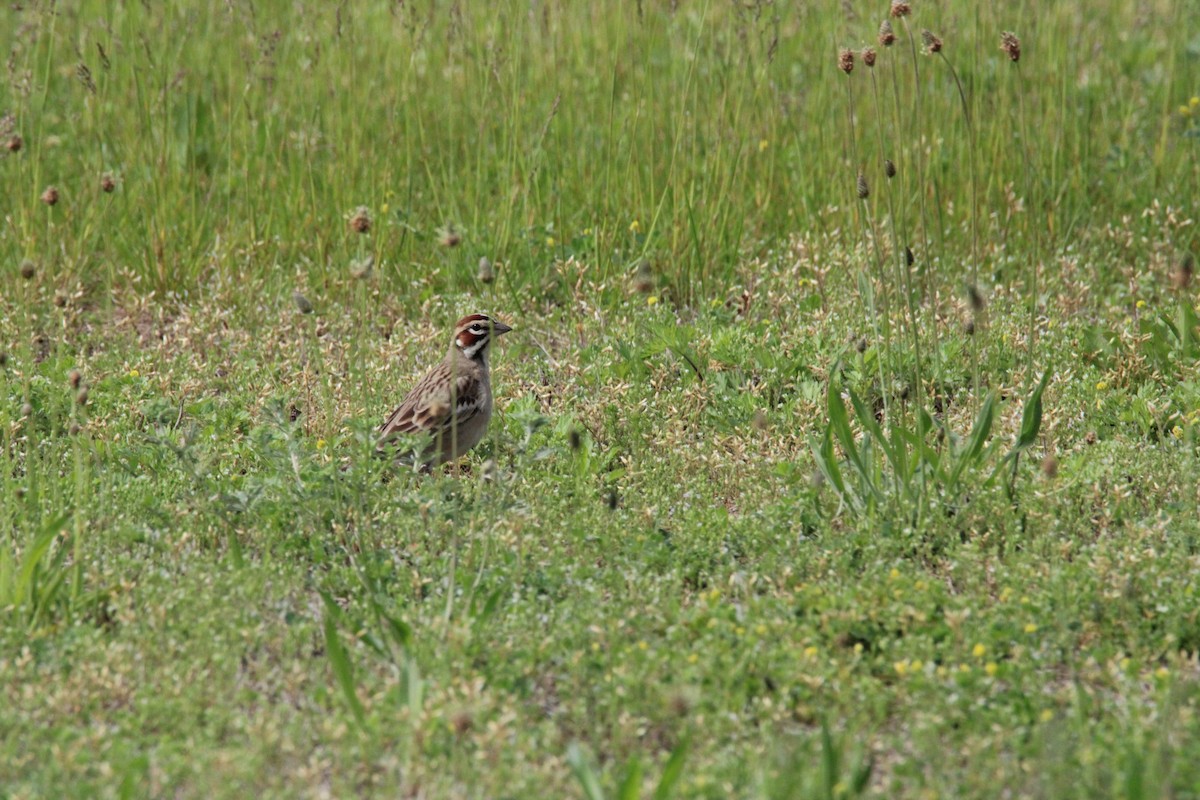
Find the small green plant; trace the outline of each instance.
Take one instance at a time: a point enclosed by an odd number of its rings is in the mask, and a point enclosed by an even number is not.
[[[819,442],[813,442],[812,451],[821,474],[853,514],[898,516],[918,525],[934,497],[946,508],[958,508],[967,498],[995,485],[1003,477],[1002,468],[1011,463],[1012,469],[1005,488],[1011,500],[1014,496],[1020,455],[1036,442],[1042,420],[1042,397],[1050,375],[1046,372],[1025,402],[1020,430],[1012,446],[1000,457],[1001,446],[991,439],[997,399],[994,391],[987,395],[968,434],[961,436],[920,408],[909,426],[903,420],[891,420],[886,429],[874,412],[852,389],[846,389],[851,405],[849,410],[835,381],[829,384],[826,400],[829,422]],[[862,435],[856,437],[853,422],[858,424]],[[839,459],[834,444],[840,448],[845,460]]]
[[[65,607],[67,597],[63,590],[71,576],[78,572],[78,563],[73,567],[66,559],[71,550],[71,537],[65,534],[71,515],[62,513],[46,521],[37,534],[22,551],[15,551],[11,542],[0,546],[0,614],[9,613],[16,615],[31,627],[48,622]]]

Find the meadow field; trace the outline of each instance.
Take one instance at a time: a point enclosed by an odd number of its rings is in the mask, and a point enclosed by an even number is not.
[[[0,729],[0,797],[823,798],[1200,798],[1200,249],[1200,3],[1172,0],[1065,2],[666,0],[154,3],[26,0],[0,9]],[[377,426],[446,347],[456,318],[482,310],[514,326],[491,356],[497,411],[485,440],[458,465],[424,476],[374,456]]]

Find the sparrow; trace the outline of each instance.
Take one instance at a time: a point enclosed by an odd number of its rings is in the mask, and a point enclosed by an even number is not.
[[[458,321],[447,355],[422,378],[380,427],[378,442],[381,448],[398,435],[427,435],[430,441],[417,458],[423,471],[460,457],[478,444],[484,436],[493,411],[493,398],[490,379],[489,352],[494,339],[511,331],[511,327],[484,314],[467,315]]]

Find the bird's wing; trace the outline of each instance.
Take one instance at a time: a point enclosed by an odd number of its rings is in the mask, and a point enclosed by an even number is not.
[[[482,408],[484,399],[482,383],[475,377],[463,374],[457,376],[451,384],[444,365],[434,370],[421,381],[380,427],[380,439],[385,440],[397,434],[413,434],[428,433],[437,437],[453,425],[461,426],[477,414]],[[440,388],[432,388],[440,384]]]

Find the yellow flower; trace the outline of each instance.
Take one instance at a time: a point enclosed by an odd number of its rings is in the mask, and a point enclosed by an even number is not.
[[[993,677],[997,674],[998,670],[998,665],[994,662],[989,662],[984,666],[985,671],[989,676]]]
[[[640,225],[639,221],[635,219],[630,224],[629,228],[630,232],[634,233],[638,233],[640,230]]]
[[[920,659],[913,661],[910,665],[911,670],[915,672],[921,671],[923,667],[923,663]]]
[[[1101,380],[1096,383],[1095,387],[1097,391],[1103,391],[1107,390],[1108,386],[1106,381]]]
[[[901,576],[900,571],[896,568],[892,568],[888,576],[893,580],[898,580]]]
[[[1032,634],[1038,632],[1038,625],[1032,622],[1025,625],[1024,629],[1027,634]]]
[[[818,647],[811,645],[806,647],[804,651],[805,656],[809,658],[815,658],[818,652]]]
[[[905,661],[898,661],[893,664],[894,669],[898,676],[904,677],[909,669],[909,664]]]
[[[761,139],[759,143],[759,151],[762,152],[769,148],[769,141],[766,139]]]
[[[1145,308],[1146,304],[1146,300],[1141,300],[1139,299],[1135,304],[1137,309],[1141,309]]]
[[[1040,714],[1040,718],[1042,722],[1049,722],[1054,718],[1054,714],[1052,710],[1048,709],[1044,709]]]
[[[1170,675],[1169,669],[1165,667],[1160,667],[1156,669],[1154,674],[1157,679],[1163,680],[1167,679]]]
[[[643,651],[648,650],[648,643],[643,640],[637,643],[637,648]]]
[[[657,296],[651,296],[647,298],[647,304],[652,306],[656,304],[660,301]]]
[[[1189,100],[1189,105],[1193,108],[1200,106],[1200,96],[1192,96]]]
[[[760,636],[765,635],[768,630],[767,626],[761,623],[755,626],[755,633]]]
[[[735,629],[735,635],[740,637],[744,635],[747,630],[743,627],[738,625]]]
[[[545,241],[546,247],[554,247],[557,241],[552,237],[546,237]]]
[[[1192,111],[1191,107],[1185,104],[1179,106],[1179,111],[1180,115],[1186,117],[1191,115]]]
[[[135,368],[129,370],[128,377],[132,378],[136,378],[140,375],[139,371]]]
[[[323,438],[318,438],[316,442],[316,446],[317,450],[321,450],[325,448],[326,444],[326,440]]]
[[[687,658],[688,663],[693,664],[697,663],[698,659],[698,654],[692,652]]]
[[[384,201],[380,208],[381,215],[387,215],[390,209],[390,204]]]
[[[987,649],[985,645],[981,643],[977,643],[974,647],[972,652],[975,658],[982,658],[986,653]]]

